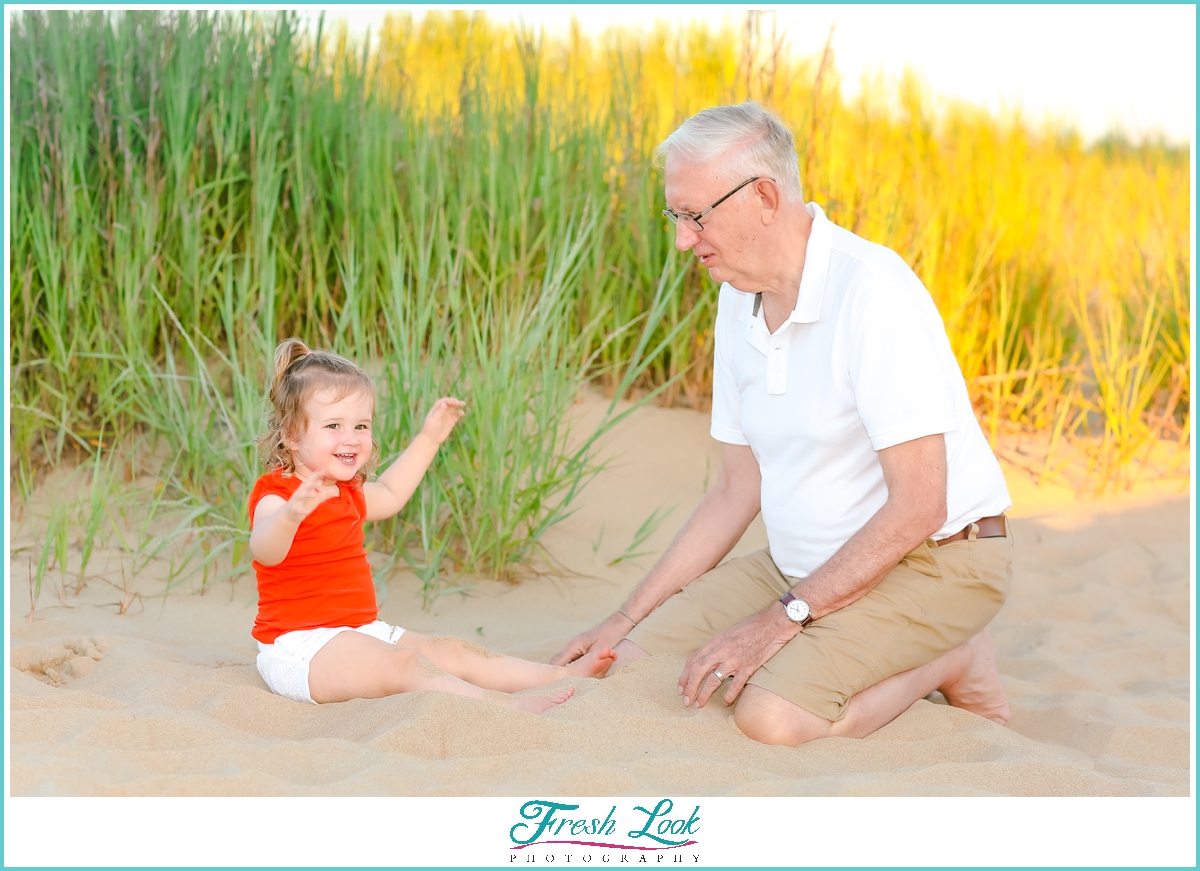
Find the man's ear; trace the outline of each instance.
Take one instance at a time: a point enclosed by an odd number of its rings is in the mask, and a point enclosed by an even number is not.
[[[782,197],[779,187],[772,179],[764,177],[754,182],[754,190],[760,199],[760,211],[762,222],[766,225],[773,223],[778,216]]]

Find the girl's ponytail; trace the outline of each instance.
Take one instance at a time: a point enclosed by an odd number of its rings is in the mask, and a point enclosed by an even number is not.
[[[307,356],[311,351],[302,340],[293,337],[285,340],[277,346],[274,356],[274,367],[270,395],[273,405],[275,403],[280,385],[289,368],[297,359]]]

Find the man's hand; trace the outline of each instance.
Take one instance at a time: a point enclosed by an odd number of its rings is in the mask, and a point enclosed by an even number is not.
[[[722,462],[716,480],[669,547],[625,601],[624,609],[643,620],[679,590],[717,564],[739,540],[759,511],[761,480],[758,464],[749,446],[724,444],[722,448]],[[633,629],[632,618],[627,618],[618,612],[575,638],[550,661],[555,665],[566,664],[599,647],[614,647]]]
[[[725,705],[732,705],[753,673],[776,654],[789,641],[797,634],[799,627],[783,616],[781,609],[773,605],[766,611],[748,618],[717,635],[688,658],[678,683],[679,691],[684,697],[685,706],[703,707],[725,679],[732,678],[731,684],[724,696]],[[718,669],[723,678],[717,678],[714,673]]]
[[[442,444],[449,436],[454,427],[463,416],[465,412],[465,403],[455,398],[444,397],[437,400],[425,419],[422,428],[421,433],[430,439],[437,445]]]
[[[634,626],[629,619],[617,612],[598,625],[578,635],[568,643],[566,647],[550,660],[550,665],[561,666],[573,662],[592,650],[605,647],[614,648]]]

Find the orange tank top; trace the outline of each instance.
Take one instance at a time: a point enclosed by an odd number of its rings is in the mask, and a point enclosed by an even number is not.
[[[365,496],[359,482],[339,483],[339,495],[322,503],[300,524],[286,558],[275,566],[264,566],[256,560],[251,563],[256,571],[259,599],[258,613],[252,633],[256,640],[271,645],[279,635],[293,631],[323,627],[362,626],[378,618],[375,592],[364,546],[363,524],[366,516]],[[275,494],[287,501],[302,482],[297,476],[285,476],[278,468],[264,475],[257,481],[249,500],[251,525],[256,507],[264,495]]]

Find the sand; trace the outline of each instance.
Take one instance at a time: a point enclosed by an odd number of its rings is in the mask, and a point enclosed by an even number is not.
[[[461,697],[424,693],[317,707],[270,695],[256,672],[251,628],[257,599],[251,577],[217,583],[200,595],[198,581],[181,583],[167,599],[135,598],[121,615],[117,587],[94,581],[60,603],[48,581],[28,622],[27,553],[9,557],[11,796],[1188,796],[1190,789],[1190,498],[1187,480],[1149,482],[1132,494],[1085,502],[1063,487],[1035,487],[1024,473],[1008,470],[1016,544],[1015,580],[1010,599],[992,626],[998,662],[1014,714],[1006,728],[935,700],[922,700],[869,739],[826,739],[795,749],[759,745],[740,734],[724,704],[686,710],[675,692],[681,657],[653,657],[603,679],[568,679],[578,692],[569,702],[540,717]],[[380,618],[427,634],[454,634],[505,652],[545,662],[575,634],[612,612],[666,544],[716,473],[720,449],[708,436],[706,414],[646,407],[611,436],[604,447],[614,462],[585,492],[579,511],[551,533],[549,548],[566,568],[512,585],[484,579],[421,610],[416,578],[400,572],[389,583]],[[652,555],[615,564],[651,510],[678,506],[642,548]],[[161,591],[161,582],[139,576],[128,585],[148,597]],[[756,522],[734,553],[762,546],[763,530]]]

